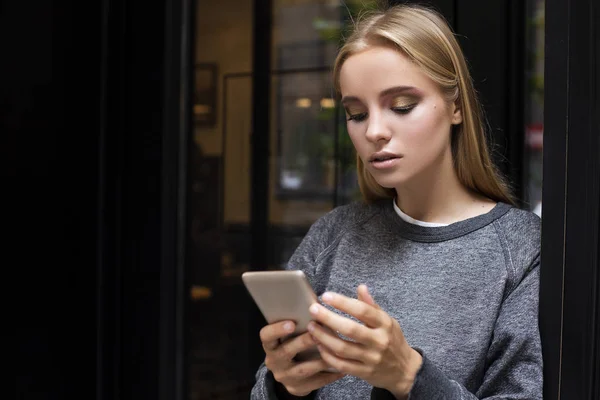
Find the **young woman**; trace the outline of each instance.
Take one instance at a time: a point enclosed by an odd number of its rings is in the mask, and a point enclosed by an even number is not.
[[[310,307],[314,319],[307,333],[283,343],[279,340],[293,330],[293,322],[285,321],[264,327],[260,334],[267,359],[258,372],[251,399],[283,399],[298,396],[320,399],[542,399],[542,359],[538,323],[540,220],[536,215],[513,207],[510,193],[492,163],[486,145],[483,118],[461,49],[445,21],[436,13],[420,6],[402,5],[363,18],[340,51],[334,67],[334,80],[346,112],[348,132],[357,152],[359,182],[365,201],[340,207],[317,220],[289,262],[289,268],[304,270],[321,301]],[[295,362],[295,354],[317,345],[321,355],[319,360]],[[340,373],[327,372],[332,367]]]

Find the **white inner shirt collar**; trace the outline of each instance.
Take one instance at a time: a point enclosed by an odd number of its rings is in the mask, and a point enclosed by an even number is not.
[[[395,199],[393,199],[393,205],[396,212],[399,216],[401,218],[406,222],[412,224],[425,227],[441,227],[448,226],[449,224],[426,222],[414,219],[402,211],[397,205]]]

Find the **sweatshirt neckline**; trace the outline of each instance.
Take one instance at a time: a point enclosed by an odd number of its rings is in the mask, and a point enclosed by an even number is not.
[[[488,225],[508,212],[513,206],[499,201],[489,212],[444,226],[438,227],[425,227],[409,223],[400,218],[394,209],[393,205],[389,200],[382,204],[386,220],[391,222],[399,233],[407,239],[422,242],[439,242],[453,239],[471,233]]]

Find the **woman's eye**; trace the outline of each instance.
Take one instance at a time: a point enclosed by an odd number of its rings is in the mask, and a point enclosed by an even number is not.
[[[357,113],[359,114],[355,114],[349,115],[347,120],[349,121],[353,121],[360,122],[366,119],[367,115],[367,113]]]
[[[411,110],[415,108],[416,104],[412,104],[410,105],[395,107],[390,108],[396,113],[401,114],[408,114]]]

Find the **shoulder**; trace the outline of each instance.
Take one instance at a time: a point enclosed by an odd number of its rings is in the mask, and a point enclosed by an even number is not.
[[[511,207],[507,212],[496,220],[495,224],[498,234],[500,244],[505,252],[508,266],[515,275],[516,280],[519,281],[534,268],[539,265],[541,244],[541,218],[532,212],[515,207]]]
[[[508,212],[501,216],[498,220],[498,224],[504,232],[508,240],[516,244],[525,242],[539,249],[540,245],[539,243],[541,235],[541,218],[532,212],[515,207],[511,207]]]
[[[305,270],[310,277],[314,275],[315,264],[320,257],[328,252],[347,233],[351,232],[355,227],[365,223],[375,215],[379,213],[378,207],[360,202],[355,202],[350,204],[336,207],[319,218],[314,222],[293,255],[288,264],[289,268]]]
[[[356,201],[345,205],[336,207],[318,219],[311,227],[309,234],[321,233],[331,237],[337,236],[365,223],[380,213],[382,207],[381,203],[368,204],[361,201]]]

